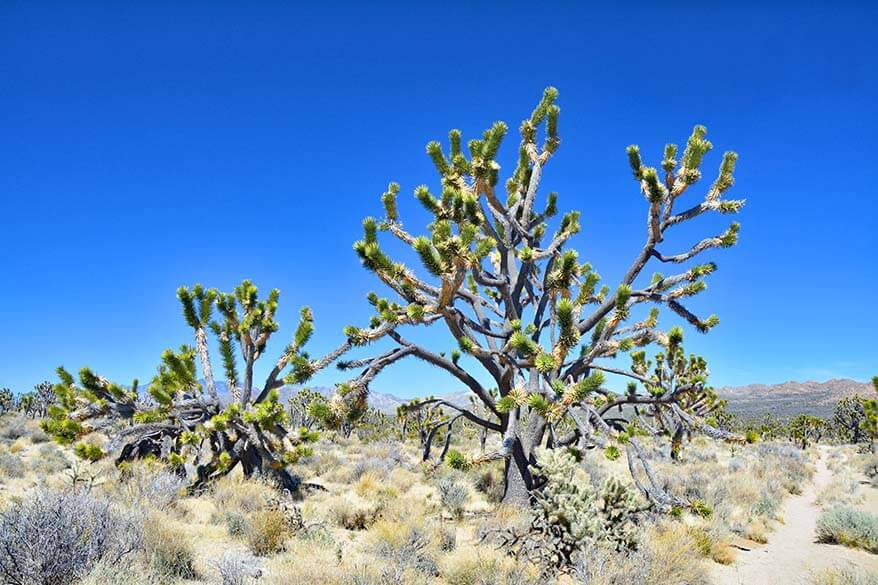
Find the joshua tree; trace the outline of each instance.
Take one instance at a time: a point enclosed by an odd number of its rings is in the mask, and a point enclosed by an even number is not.
[[[48,408],[55,402],[56,398],[53,388],[53,384],[49,381],[44,381],[34,386],[33,394],[35,402],[36,416],[43,418],[48,414]]]
[[[311,335],[313,328],[310,310],[304,308],[292,342],[281,355],[261,387],[254,384],[254,366],[278,326],[275,320],[279,294],[275,288],[265,300],[259,300],[256,287],[246,280],[229,295],[199,286],[177,290],[185,318],[194,331],[195,347],[182,346],[179,351],[166,350],[148,389],[148,399],[140,395],[136,379],[130,388],[121,387],[83,367],[79,374],[79,383],[63,368],[57,369],[61,382],[54,387],[59,402],[51,407],[44,428],[62,442],[70,443],[98,429],[111,436],[110,449],[116,452],[116,463],[148,456],[160,457],[182,474],[191,477],[194,487],[224,475],[240,463],[245,475],[266,474],[285,489],[296,490],[299,481],[286,468],[310,450],[305,444],[316,437],[305,430],[295,434],[287,429],[288,414],[279,400],[278,389],[282,384],[281,374],[292,360],[305,358],[299,352]],[[224,405],[218,396],[207,343],[209,329],[216,335],[231,397],[230,403]],[[91,460],[103,454],[93,443],[79,443],[77,453]],[[197,380],[196,355],[200,363],[203,383]],[[212,319],[216,309],[218,320]]]
[[[855,444],[863,441],[865,437],[863,425],[865,421],[865,412],[864,405],[866,401],[862,396],[855,395],[846,397],[838,401],[834,409],[833,421],[837,430],[843,438]]]
[[[789,425],[789,431],[790,439],[796,442],[803,449],[807,448],[811,441],[819,442],[826,428],[826,424],[824,420],[818,417],[806,414],[800,414],[793,419]]]
[[[23,414],[32,418],[36,417],[37,413],[37,401],[36,396],[33,392],[29,392],[20,395],[18,399],[16,408]]]
[[[628,146],[627,153],[633,176],[646,204],[645,240],[618,284],[599,287],[600,276],[568,243],[580,231],[579,212],[569,211],[550,229],[549,222],[558,212],[557,194],[549,193],[538,209],[538,193],[543,174],[559,147],[557,91],[549,87],[531,116],[521,124],[517,163],[506,184],[506,198],[497,193],[501,170],[496,157],[508,126],[498,121],[464,148],[460,130],[451,130],[447,154],[437,142],[430,142],[426,149],[439,174],[438,196],[425,185],[415,188],[415,197],[432,216],[427,235],[412,234],[402,222],[396,205],[400,186],[392,182],[382,197],[385,217],[364,219],[364,237],[353,245],[362,262],[395,296],[394,301],[370,292],[368,299],[378,312],[368,327],[346,327],[347,342],[338,352],[387,338],[395,347],[374,357],[339,364],[362,369],[360,375],[339,387],[334,406],[340,413],[363,406],[371,382],[385,367],[411,356],[443,370],[470,390],[491,416],[436,399],[423,401],[424,407],[440,405],[502,437],[500,449],[457,462],[468,465],[503,459],[506,468],[505,501],[526,501],[535,485],[530,466],[537,463],[533,452],[545,441],[554,446],[605,446],[613,454],[616,442],[627,441],[630,468],[636,478],[639,461],[651,484],[638,483],[656,504],[679,505],[656,485],[633,432],[617,420],[618,407],[659,407],[667,421],[723,438],[732,437],[703,423],[695,407],[704,388],[706,368],[688,369],[668,380],[638,371],[615,368],[603,362],[640,346],[659,345],[670,354],[681,340],[679,328],[670,334],[658,328],[658,307],[665,307],[703,333],[719,323],[717,316],[699,317],[685,306],[685,300],[705,290],[704,279],[717,268],[712,262],[689,266],[669,276],[640,277],[650,262],[679,266],[712,249],[732,247],[737,241],[738,223],[732,223],[725,232],[702,239],[681,252],[668,252],[663,244],[667,232],[708,212],[736,213],[744,201],[723,199],[732,182],[737,155],[728,151],[722,158],[718,176],[699,200],[680,211],[675,208],[701,176],[702,159],[712,147],[702,126],[695,127],[678,160],[678,146],[666,145],[660,171],[643,164],[638,146]],[[459,344],[448,358],[404,337],[403,325],[429,325],[441,322]],[[386,233],[413,249],[427,273],[419,276],[412,267],[391,258],[379,242],[379,233]],[[618,397],[605,390],[603,372],[621,374],[648,388]],[[304,381],[316,369],[311,363],[300,362],[295,376]],[[640,321],[632,317],[650,303],[655,309]],[[496,399],[482,382],[486,378],[498,389]],[[565,426],[573,430],[562,436],[554,431]],[[538,146],[539,129],[544,129],[544,142]],[[473,361],[481,373],[469,371]]]
[[[316,417],[312,415],[310,405],[316,400],[323,399],[323,396],[317,392],[308,388],[304,388],[288,399],[288,408],[291,425],[295,427],[311,430],[318,421]]]
[[[14,396],[12,392],[9,388],[0,388],[0,415],[10,411],[14,408],[15,404],[15,400]]]
[[[861,427],[869,441],[870,450],[874,453],[875,447],[875,442],[878,437],[878,399],[872,398],[863,401],[864,413],[864,418]],[[872,379],[873,388],[878,392],[878,376],[874,376]]]

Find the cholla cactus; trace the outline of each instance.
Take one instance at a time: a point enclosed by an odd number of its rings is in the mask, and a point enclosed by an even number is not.
[[[119,463],[137,458],[154,457],[163,460],[179,474],[190,477],[195,487],[228,473],[240,463],[245,475],[267,475],[285,489],[296,490],[299,482],[287,469],[311,449],[306,445],[317,437],[305,429],[296,432],[288,430],[289,415],[278,399],[282,372],[290,363],[308,358],[300,352],[314,330],[310,310],[304,308],[293,340],[274,365],[262,387],[254,385],[254,367],[278,326],[275,320],[279,294],[275,288],[264,301],[259,299],[256,287],[246,280],[231,293],[225,294],[198,286],[178,289],[185,319],[194,331],[195,347],[183,346],[177,351],[165,350],[157,372],[147,389],[147,398],[141,394],[136,379],[130,388],[113,383],[84,367],[79,373],[79,383],[63,368],[57,369],[61,382],[53,387],[59,401],[49,408],[49,416],[42,427],[62,443],[72,443],[99,429],[111,437],[110,449]],[[218,395],[207,344],[208,329],[216,335],[231,399],[224,404]],[[96,444],[78,443],[76,452],[93,461],[106,454]],[[199,381],[196,360],[200,362],[203,381]]]
[[[637,519],[642,508],[638,505],[636,493],[632,488],[614,477],[607,477],[597,488],[593,488],[589,478],[579,466],[577,459],[569,450],[552,450],[544,449],[537,452],[539,465],[531,470],[544,484],[542,489],[535,491],[532,522],[527,533],[507,533],[506,542],[512,544],[511,553],[522,555],[542,567],[547,574],[570,569],[574,565],[576,555],[588,546],[604,546],[616,551],[636,548]]]
[[[464,143],[459,129],[450,131],[447,151],[435,140],[426,146],[438,174],[438,191],[424,185],[414,188],[414,196],[432,217],[425,233],[412,232],[402,222],[397,204],[400,186],[392,182],[382,196],[383,217],[363,220],[364,237],[353,245],[365,268],[391,291],[392,299],[370,293],[367,298],[377,311],[368,326],[345,328],[350,348],[389,338],[396,346],[383,354],[343,364],[363,371],[344,387],[344,401],[361,404],[372,380],[387,366],[405,358],[416,358],[441,369],[468,388],[488,413],[435,399],[431,404],[453,410],[472,423],[501,436],[500,449],[468,458],[471,465],[499,459],[506,462],[505,501],[526,502],[535,484],[530,467],[535,461],[534,449],[551,436],[554,447],[607,445],[626,431],[608,421],[614,407],[662,405],[686,428],[708,429],[685,391],[667,388],[660,395],[638,393],[609,400],[601,371],[613,371],[653,385],[647,376],[615,370],[605,362],[638,347],[665,342],[670,334],[658,328],[658,307],[665,307],[703,333],[717,325],[717,316],[699,317],[686,307],[687,300],[706,289],[705,280],[717,267],[711,262],[685,267],[677,273],[644,281],[642,274],[650,262],[680,266],[710,250],[734,246],[740,226],[733,222],[724,232],[702,239],[680,253],[667,253],[665,237],[678,226],[709,213],[737,213],[745,202],[724,197],[732,185],[737,154],[725,152],[717,176],[700,199],[681,210],[676,208],[702,176],[702,163],[711,146],[703,126],[695,126],[683,149],[668,143],[659,169],[644,165],[637,145],[626,150],[636,186],[646,203],[645,240],[619,283],[602,287],[597,271],[569,246],[580,229],[580,212],[568,211],[558,221],[558,197],[553,191],[538,202],[541,179],[560,146],[557,89],[549,87],[530,116],[521,123],[516,163],[503,188],[499,151],[509,127],[496,121],[482,136]],[[441,322],[455,340],[456,348],[432,351],[404,337],[403,326],[426,326]],[[423,273],[391,257],[379,238],[384,234],[403,243],[419,258]],[[638,482],[653,501],[667,506],[679,504],[653,483]],[[624,437],[633,448],[625,452],[647,468],[648,464],[631,434]],[[635,321],[632,316],[648,304],[657,308],[646,320]],[[498,389],[495,397],[483,382],[487,378]]]

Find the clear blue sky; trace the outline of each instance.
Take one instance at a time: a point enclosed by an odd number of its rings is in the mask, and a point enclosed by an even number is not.
[[[342,325],[364,322],[370,312],[363,295],[378,285],[360,266],[351,247],[365,215],[380,214],[379,196],[390,179],[402,183],[401,208],[411,227],[424,222],[409,194],[417,184],[436,181],[423,145],[457,126],[471,137],[499,118],[516,128],[547,84],[559,87],[563,145],[545,174],[545,188],[560,191],[560,207],[583,211],[583,232],[575,245],[609,281],[619,277],[642,242],[645,206],[627,167],[624,146],[638,142],[650,164],[658,164],[664,141],[684,142],[694,123],[704,123],[716,148],[706,165],[712,171],[727,148],[740,152],[735,195],[747,198],[739,247],[714,255],[720,269],[694,307],[723,321],[708,337],[689,332],[688,347],[709,357],[716,385],[843,377],[864,379],[878,372],[876,136],[878,132],[877,4],[788,2],[767,8],[760,3],[661,3],[600,8],[546,3],[333,4],[317,9],[279,2],[117,3],[5,1],[0,8],[0,385],[24,392],[62,364],[74,370],[86,364],[115,380],[149,379],[162,349],[191,341],[173,293],[179,284],[198,282],[227,289],[245,277],[282,291],[281,330],[268,359],[281,350],[303,303],[313,307],[318,328],[311,350],[324,350],[340,342]],[[456,382],[415,362],[389,369],[372,388],[407,395],[456,390]],[[695,239],[721,230],[729,218],[705,219],[687,233]],[[517,141],[513,134],[502,153],[511,170]],[[448,348],[437,332],[422,338]],[[340,378],[333,373],[315,381],[326,384]]]

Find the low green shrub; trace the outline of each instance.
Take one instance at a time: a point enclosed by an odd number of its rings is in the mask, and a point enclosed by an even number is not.
[[[861,548],[870,552],[878,554],[878,515],[873,514],[846,506],[838,506],[822,513],[818,519],[816,531],[818,542],[840,544],[854,548]]]

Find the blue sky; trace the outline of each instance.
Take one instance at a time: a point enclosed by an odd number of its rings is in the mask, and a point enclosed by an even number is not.
[[[381,212],[379,197],[390,179],[402,183],[401,210],[410,227],[427,223],[410,196],[415,185],[437,182],[423,146],[456,126],[472,137],[499,118],[515,128],[549,83],[560,88],[562,148],[545,173],[544,189],[560,191],[559,207],[581,209],[583,230],[575,245],[609,282],[618,278],[642,243],[645,206],[627,167],[624,146],[639,143],[648,162],[658,164],[665,141],[684,142],[694,123],[705,123],[715,147],[705,166],[711,173],[725,149],[740,152],[735,196],[747,198],[739,247],[713,255],[720,267],[694,308],[723,320],[707,337],[688,333],[688,348],[708,356],[716,385],[844,377],[864,379],[878,372],[876,295],[878,236],[875,177],[878,46],[873,28],[878,7],[848,3],[725,4],[715,8],[702,3],[622,4],[598,8],[570,3],[377,3],[307,7],[289,3],[88,3],[8,1],[0,5],[0,339],[0,385],[24,392],[62,364],[74,370],[85,364],[120,382],[151,377],[162,349],[191,341],[173,293],[178,285],[197,282],[227,290],[244,278],[281,290],[281,330],[272,348],[279,353],[304,303],[316,312],[315,353],[338,344],[344,324],[365,322],[370,312],[363,296],[378,286],[350,249],[364,216]],[[372,388],[408,396],[456,390],[456,382],[415,362],[386,370]],[[729,218],[705,218],[681,234],[679,245],[722,230]],[[418,337],[443,350],[451,346],[438,330]],[[513,168],[517,140],[512,134],[500,156]],[[327,384],[341,378],[332,372],[314,381]]]

